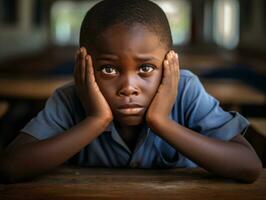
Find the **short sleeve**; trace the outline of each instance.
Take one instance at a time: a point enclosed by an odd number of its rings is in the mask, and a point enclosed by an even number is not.
[[[53,94],[47,101],[43,110],[39,112],[37,116],[30,121],[21,131],[30,135],[40,140],[46,139],[61,133],[65,131],[70,128],[73,124],[73,118],[71,115],[71,111],[70,100],[65,93],[61,89],[57,89]]]
[[[240,133],[244,134],[246,130],[249,125],[249,123],[243,116],[236,112],[227,112],[222,109],[219,104],[219,101],[207,93],[199,80],[197,76],[193,75],[187,80],[184,92],[185,97],[183,98],[185,101],[185,118],[186,126],[191,129],[204,135],[215,138],[223,140],[229,140],[235,136]]]

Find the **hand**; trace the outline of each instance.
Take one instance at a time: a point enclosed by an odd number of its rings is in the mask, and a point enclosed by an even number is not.
[[[166,58],[163,63],[163,76],[162,81],[159,87],[157,92],[154,97],[150,105],[146,114],[146,120],[149,125],[151,125],[154,123],[160,122],[160,121],[168,118],[172,108],[176,100],[177,93],[178,93],[179,71],[179,63],[178,56],[174,51],[170,51],[167,55]]]
[[[111,121],[113,118],[112,112],[107,102],[101,92],[95,80],[94,71],[91,56],[89,55],[84,47],[81,47],[76,54],[76,61],[74,73],[75,84],[76,86],[76,90],[82,104],[86,112],[87,116],[96,117],[98,117]]]

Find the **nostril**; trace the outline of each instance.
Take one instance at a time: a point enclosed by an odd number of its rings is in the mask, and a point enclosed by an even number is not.
[[[120,84],[121,84],[119,88],[119,92],[118,90],[119,95],[125,96],[138,95],[139,93],[140,88],[138,87],[138,83],[136,79],[137,77],[134,75],[127,74],[127,76],[122,76],[120,80],[121,81]]]
[[[131,94],[134,95],[138,95],[138,93],[139,92],[135,91]]]
[[[119,91],[119,95],[122,96],[129,96],[134,95],[135,96],[139,94],[139,93],[138,89],[131,87],[125,87],[127,88],[123,88]]]

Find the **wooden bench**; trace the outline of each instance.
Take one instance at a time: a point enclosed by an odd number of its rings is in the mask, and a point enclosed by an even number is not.
[[[214,80],[202,80],[202,82],[207,92],[216,98],[223,104],[229,104],[237,106],[242,105],[248,104],[249,105],[262,105],[266,103],[266,94],[256,89],[245,84],[240,81],[227,79],[218,79]]]
[[[27,78],[26,77],[20,78],[0,78],[0,96],[4,97],[13,98],[37,99],[46,99],[52,94],[55,89],[63,85],[72,80],[72,77],[68,76],[64,77],[51,77],[33,78],[35,77]]]
[[[249,118],[248,120],[250,121],[251,125],[257,132],[258,133],[266,138],[266,118]]]

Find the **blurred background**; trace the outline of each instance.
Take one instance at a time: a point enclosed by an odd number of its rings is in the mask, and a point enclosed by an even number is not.
[[[199,76],[207,91],[219,100],[225,110],[237,110],[251,121],[253,133],[245,136],[252,144],[261,157],[266,157],[266,147],[265,143],[266,131],[266,18],[266,0],[154,0],[165,12],[170,22],[174,44],[174,48],[179,54],[181,67],[190,70]],[[0,0],[0,150],[4,148],[18,133],[23,126],[43,108],[46,100],[56,88],[72,80],[72,75],[74,64],[74,52],[78,48],[79,28],[86,11],[99,1],[63,0]]]

